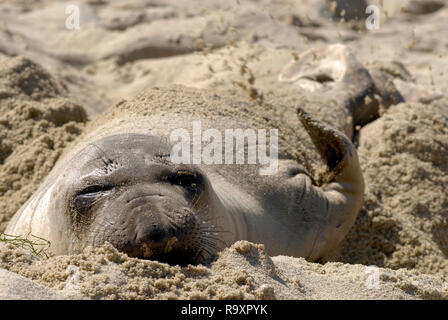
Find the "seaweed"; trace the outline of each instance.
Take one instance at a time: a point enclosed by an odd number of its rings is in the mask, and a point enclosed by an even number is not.
[[[30,251],[31,253],[39,258],[44,259],[42,258],[48,259],[49,257],[48,250],[51,245],[50,241],[40,237],[29,234],[25,236],[21,236],[9,235],[4,233],[0,233],[0,243],[5,243],[10,244],[18,248],[21,248]]]

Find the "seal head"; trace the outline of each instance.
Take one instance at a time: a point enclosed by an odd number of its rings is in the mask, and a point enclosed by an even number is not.
[[[205,199],[209,190],[209,182],[201,170],[193,165],[177,165],[169,161],[170,146],[163,138],[148,135],[132,134],[121,134],[104,138],[89,145],[81,151],[71,171],[78,176],[72,185],[68,185],[65,191],[66,204],[73,233],[70,249],[70,253],[79,252],[88,245],[97,246],[107,241],[120,250],[133,257],[154,259],[173,264],[199,263],[208,257],[213,245],[212,234],[212,226],[208,224],[206,215],[208,208]]]

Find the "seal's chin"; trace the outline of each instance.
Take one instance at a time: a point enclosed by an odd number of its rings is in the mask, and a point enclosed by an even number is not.
[[[172,265],[176,265],[185,266],[189,264],[196,265],[204,262],[204,258],[201,254],[201,250],[198,243],[198,249],[188,248],[180,242],[178,238],[173,236],[164,241],[154,242],[145,242],[138,246],[134,246],[130,250],[128,246],[122,250],[128,254],[128,256],[140,259],[150,260],[154,260]]]
[[[182,250],[173,250],[167,253],[155,253],[148,257],[140,257],[140,259],[153,260],[172,265],[186,266],[190,264],[195,265],[202,263],[199,252],[195,252]]]

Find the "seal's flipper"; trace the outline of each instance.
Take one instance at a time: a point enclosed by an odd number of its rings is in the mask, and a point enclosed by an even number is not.
[[[298,108],[297,112],[300,120],[311,138],[313,143],[323,160],[329,168],[330,173],[327,179],[327,186],[332,183],[343,183],[347,188],[350,184],[362,194],[364,190],[364,183],[355,146],[352,143],[344,134],[340,132],[319,120],[318,120],[302,109]]]
[[[310,136],[312,141],[322,158],[330,170],[330,174],[325,185],[320,188],[318,193],[322,196],[321,200],[327,202],[326,222],[319,227],[319,234],[317,235],[314,247],[308,258],[314,260],[326,255],[332,251],[337,247],[353,224],[361,207],[364,191],[364,182],[356,150],[354,146],[351,142],[345,135],[316,119],[299,107],[297,112],[300,120]]]
[[[301,122],[305,128],[322,159],[328,167],[331,173],[327,183],[342,170],[347,153],[351,152],[351,141],[341,133],[324,124],[320,121],[314,118],[308,113],[301,108],[298,108],[297,112]]]

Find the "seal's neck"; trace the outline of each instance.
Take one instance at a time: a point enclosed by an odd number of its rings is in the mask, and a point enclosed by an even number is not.
[[[229,246],[239,240],[249,240],[249,227],[250,221],[247,220],[253,215],[253,211],[257,209],[258,206],[251,196],[228,181],[220,175],[214,175],[210,177],[210,180],[215,199],[214,200],[215,207],[213,209],[213,214],[217,224],[223,232],[219,239],[224,240],[227,246]]]

